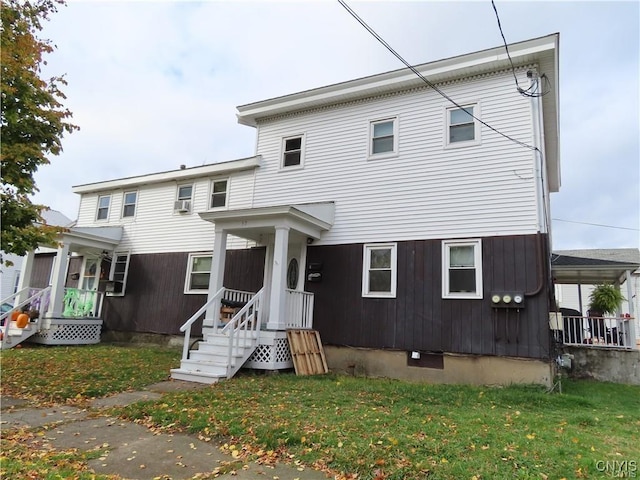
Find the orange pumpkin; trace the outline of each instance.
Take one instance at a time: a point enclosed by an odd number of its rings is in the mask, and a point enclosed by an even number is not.
[[[18,310],[13,310],[11,314],[10,320],[16,322],[18,317],[22,312]]]
[[[29,322],[29,315],[24,313],[21,313],[17,318],[16,322],[16,326],[19,328],[23,328],[27,326]]]

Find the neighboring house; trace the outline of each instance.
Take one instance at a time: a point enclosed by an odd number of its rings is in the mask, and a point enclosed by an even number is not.
[[[3,299],[17,292],[20,281],[20,274],[22,266],[23,257],[12,254],[3,254],[3,261],[9,261],[12,265],[1,265],[0,273],[1,277],[0,296]],[[70,227],[73,223],[73,221],[57,210],[43,210],[42,216],[47,225],[51,225],[65,227]],[[42,252],[44,249],[40,249]]]
[[[554,251],[552,257],[552,266],[554,273],[556,302],[559,308],[574,310],[584,316],[588,316],[590,296],[596,284],[610,283],[619,287],[624,296],[625,300],[616,316],[621,318],[628,314],[634,319],[635,341],[640,345],[640,325],[638,319],[640,308],[640,249],[635,248],[619,248],[617,249],[589,249]]]
[[[99,240],[102,232],[121,232],[110,248],[77,249],[66,270],[53,273],[62,291],[64,284],[95,288],[102,276],[107,289],[102,316],[106,330],[174,335],[200,306],[205,313],[203,327],[193,316],[193,335],[205,335],[199,350],[189,353],[187,336],[182,364],[173,377],[214,382],[216,362],[204,354],[222,336],[232,337],[228,326],[219,331],[219,306],[235,307],[238,330],[261,324],[248,335],[247,347],[229,347],[229,363],[260,362],[263,355],[279,366],[291,366],[285,335],[286,327],[312,327],[320,332],[330,367],[357,373],[447,382],[493,383],[552,382],[554,353],[548,320],[553,296],[550,265],[549,194],[560,189],[558,129],[558,34],[509,45],[510,61],[502,47],[420,65],[415,68],[460,105],[456,107],[406,68],[238,107],[238,122],[256,128],[256,156],[247,159],[76,186],[73,191],[81,196],[75,235]],[[519,83],[545,95],[521,96],[515,88],[514,73]]]

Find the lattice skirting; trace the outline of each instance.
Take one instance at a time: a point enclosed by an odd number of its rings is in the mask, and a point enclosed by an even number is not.
[[[261,339],[260,343],[245,365],[245,367],[249,368],[270,370],[285,369],[293,368],[293,363],[288,341],[286,337],[282,338],[269,338]]]
[[[30,338],[29,341],[40,344],[55,345],[71,345],[94,344],[99,343],[102,324],[102,320],[64,320],[52,319],[51,324],[48,328],[44,328]]]

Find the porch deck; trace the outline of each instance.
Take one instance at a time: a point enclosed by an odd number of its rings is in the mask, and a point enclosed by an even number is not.
[[[573,346],[594,346],[608,348],[614,348],[633,349],[637,348],[635,335],[633,329],[633,323],[635,319],[629,316],[617,317],[595,317],[573,316],[563,316],[563,344]]]

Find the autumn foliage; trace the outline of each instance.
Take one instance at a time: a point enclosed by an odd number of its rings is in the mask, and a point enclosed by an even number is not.
[[[61,140],[64,134],[74,132],[78,127],[67,121],[73,114],[61,104],[66,97],[60,89],[66,83],[63,77],[57,76],[47,79],[42,78],[41,66],[45,64],[44,55],[52,52],[54,48],[50,41],[38,38],[37,34],[42,30],[42,23],[63,4],[63,0],[1,0],[1,122],[2,134],[1,167],[2,184],[1,197],[2,203],[1,210],[2,218],[1,235],[2,251],[22,255],[41,244],[51,243],[58,230],[54,227],[46,226],[40,214],[47,207],[32,203],[29,197],[37,191],[34,174],[40,166],[48,164],[50,156],[60,154],[62,150]]]

